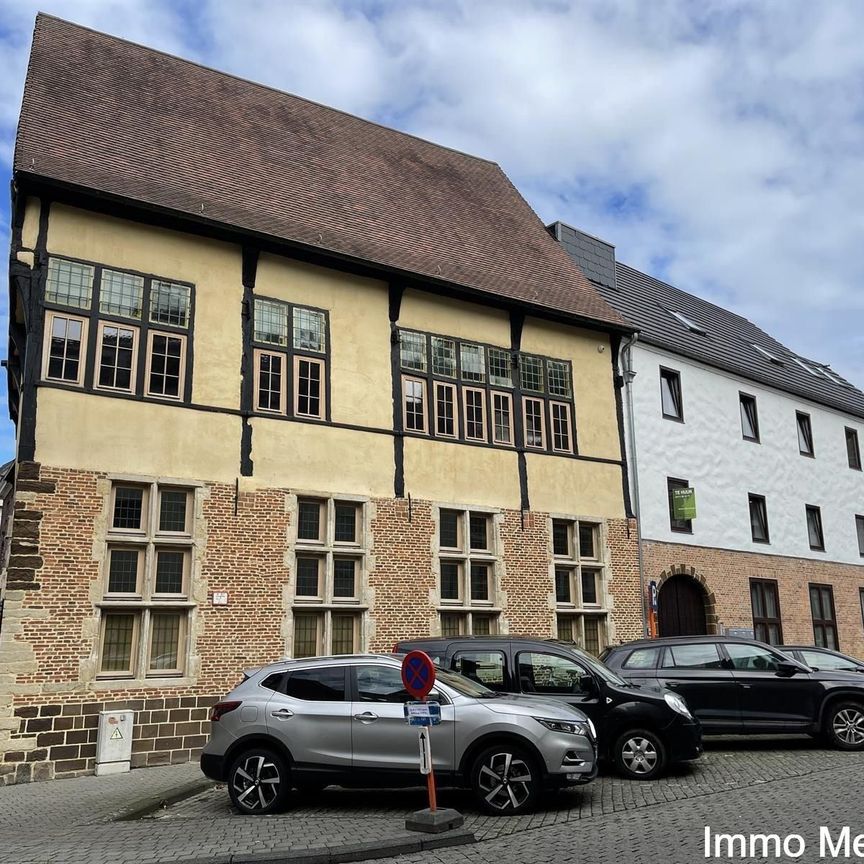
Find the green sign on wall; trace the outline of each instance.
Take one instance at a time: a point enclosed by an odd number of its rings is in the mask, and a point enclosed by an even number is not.
[[[696,509],[695,490],[692,488],[678,488],[672,490],[673,517],[677,519],[686,519],[688,520],[696,518]]]

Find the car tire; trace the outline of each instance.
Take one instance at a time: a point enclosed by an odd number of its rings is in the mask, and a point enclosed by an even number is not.
[[[624,732],[616,741],[612,754],[613,761],[619,774],[627,779],[644,781],[653,780],[662,775],[667,767],[667,755],[665,746],[657,734],[647,729],[634,729]]]
[[[829,743],[837,749],[849,751],[859,751],[864,750],[864,704],[858,702],[840,701],[830,706],[827,712],[824,727],[824,734]]]
[[[290,782],[288,766],[282,756],[273,750],[262,748],[256,748],[242,752],[233,760],[227,776],[227,782],[230,799],[236,810],[243,815],[265,815],[277,812],[284,808],[287,797],[290,791]]]
[[[534,758],[522,747],[507,742],[488,748],[479,754],[473,762],[470,773],[470,783],[479,807],[489,815],[513,815],[529,812],[536,804],[542,790],[542,774]]]

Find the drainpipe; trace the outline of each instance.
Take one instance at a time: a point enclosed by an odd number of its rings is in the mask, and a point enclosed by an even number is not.
[[[638,338],[638,334],[634,334],[622,344],[621,355],[622,370],[625,386],[627,413],[626,423],[627,429],[627,444],[631,469],[629,473],[631,478],[633,507],[637,523],[637,549],[641,599],[643,636],[648,634],[646,585],[644,567],[639,478],[635,431],[635,418],[632,383],[637,373],[633,368],[632,348]]]

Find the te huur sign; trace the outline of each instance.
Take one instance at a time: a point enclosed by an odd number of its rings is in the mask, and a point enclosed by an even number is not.
[[[675,519],[684,519],[688,520],[696,518],[696,509],[695,490],[692,488],[678,488],[672,490],[672,495],[673,515]]]

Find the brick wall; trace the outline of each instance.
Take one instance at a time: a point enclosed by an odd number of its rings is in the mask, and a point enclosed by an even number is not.
[[[717,627],[753,627],[749,582],[751,578],[777,580],[784,641],[788,644],[813,644],[813,632],[810,611],[808,583],[830,584],[833,588],[840,650],[855,656],[864,657],[864,627],[859,589],[864,588],[864,567],[830,562],[734,551],[678,544],[646,542],[644,546],[645,578],[659,582],[665,574],[684,573],[692,576],[705,586],[707,596],[713,600],[713,613]]]
[[[197,605],[190,619],[190,656],[185,678],[153,683],[98,679],[96,663],[110,480],[103,474],[28,464],[20,467],[6,615],[0,635],[0,784],[93,772],[99,710],[135,710],[132,766],[163,764],[196,758],[208,732],[208,708],[238,682],[244,668],[269,662],[287,654],[285,622],[291,606],[290,493],[283,488],[240,492],[230,485],[210,484],[197,492],[191,597]],[[389,651],[397,640],[437,633],[437,529],[433,503],[379,498],[370,502],[366,642],[369,650]],[[502,631],[550,636],[554,631],[554,592],[550,569],[550,543],[547,514],[501,510],[494,515],[502,545],[498,572]],[[641,608],[633,524],[622,520],[606,524],[614,634],[638,635]],[[229,593],[228,606],[212,606],[213,591]]]

